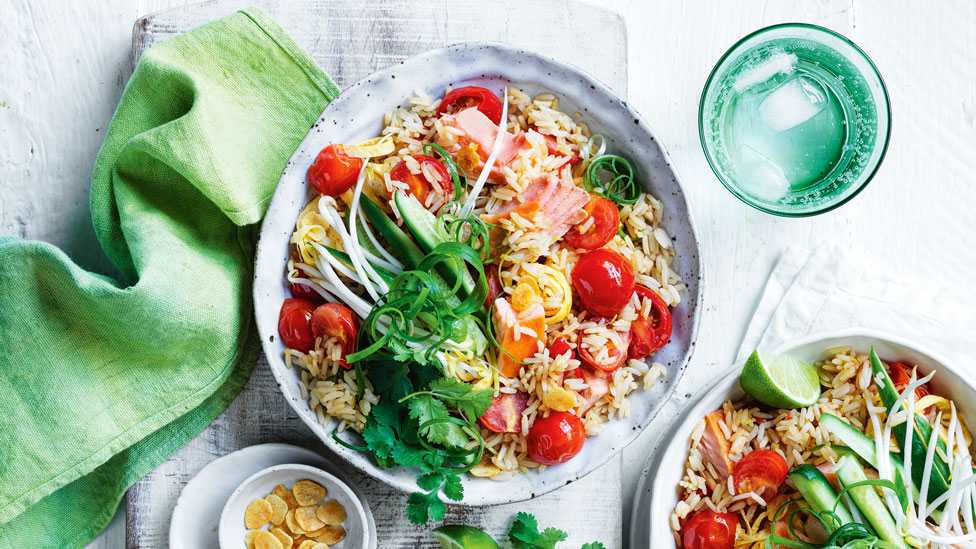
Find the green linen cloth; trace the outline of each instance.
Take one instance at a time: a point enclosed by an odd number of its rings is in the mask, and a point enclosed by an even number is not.
[[[102,247],[127,280],[114,280],[82,270],[53,245],[10,238],[0,238],[0,547],[83,547],[108,524],[125,490],[195,436],[229,405],[247,379],[260,350],[250,302],[256,230],[287,160],[326,104],[340,92],[336,86],[278,26],[258,10],[246,10],[201,27],[152,48],[141,59],[121,99],[96,162],[91,185],[91,216]]]

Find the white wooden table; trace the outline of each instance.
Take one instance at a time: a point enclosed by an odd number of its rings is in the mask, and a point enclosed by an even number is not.
[[[876,0],[656,2],[609,0],[599,3],[622,13],[628,27],[629,99],[660,135],[679,170],[696,217],[705,259],[704,310],[696,355],[678,393],[686,401],[719,370],[727,368],[747,324],[764,281],[777,257],[789,243],[813,246],[826,240],[886,259],[877,268],[911,274],[923,284],[952,285],[971,292],[976,272],[976,224],[972,211],[976,196],[971,173],[976,162],[976,4],[967,0],[938,3]],[[886,161],[874,181],[853,202],[831,213],[803,220],[781,219],[761,214],[738,202],[718,184],[703,158],[697,136],[697,103],[705,77],[722,52],[743,34],[765,25],[785,21],[802,21],[823,24],[852,38],[872,57],[888,84],[894,119],[892,137]],[[87,200],[90,171],[105,128],[130,71],[129,59],[132,21],[145,13],[189,2],[178,0],[108,0],[96,6],[24,0],[0,0],[0,151],[0,234],[47,240],[59,245],[86,267],[108,273],[112,268],[93,243]],[[653,425],[623,454],[621,512],[628,513],[637,477],[658,431]],[[122,548],[125,528],[118,520],[92,547]],[[286,440],[293,427],[283,427]]]

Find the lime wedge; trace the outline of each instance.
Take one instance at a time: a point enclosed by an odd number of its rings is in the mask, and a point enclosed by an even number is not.
[[[434,537],[441,545],[445,549],[499,549],[499,545],[486,533],[477,528],[465,525],[446,525],[434,529],[433,532]]]
[[[773,355],[757,350],[749,356],[739,377],[739,382],[744,391],[758,401],[773,407],[792,409],[810,406],[818,400],[821,391],[817,370],[815,366],[788,355]]]

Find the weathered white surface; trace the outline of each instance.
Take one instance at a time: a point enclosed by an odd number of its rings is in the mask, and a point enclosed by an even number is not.
[[[900,271],[932,285],[952,285],[970,293],[976,269],[976,222],[970,210],[976,195],[970,172],[976,163],[976,5],[966,0],[937,3],[875,0],[656,2],[609,0],[600,3],[623,13],[628,28],[629,98],[664,141],[680,173],[698,222],[705,255],[705,308],[696,356],[683,381],[682,395],[692,394],[732,360],[766,275],[788,242],[812,247],[825,239],[888,258],[879,268]],[[891,144],[883,167],[868,188],[846,206],[822,216],[800,220],[773,218],[746,207],[724,190],[711,173],[700,150],[697,133],[697,103],[705,78],[718,57],[739,37],[763,25],[787,21],[820,23],[849,36],[873,58],[888,84],[894,118]],[[131,24],[139,15],[185,2],[174,0],[109,0],[91,8],[64,3],[0,0],[0,105],[0,166],[0,233],[53,241],[90,267],[108,265],[91,246],[92,233],[86,204],[89,173],[106,124],[128,75]],[[623,508],[628,511],[637,474],[658,431],[652,426],[624,453]],[[577,517],[606,503],[607,487],[592,485],[602,499],[567,503],[566,529],[587,524]],[[265,428],[285,442],[301,440],[292,421]],[[122,528],[118,521],[93,547],[122,547]],[[427,535],[418,530],[404,542],[413,547]],[[172,470],[173,478],[193,472],[178,464]],[[214,447],[213,458],[229,450]],[[473,514],[457,520],[478,520]]]

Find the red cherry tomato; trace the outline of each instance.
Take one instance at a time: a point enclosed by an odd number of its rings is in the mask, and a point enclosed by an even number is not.
[[[545,139],[547,147],[547,153],[550,155],[563,155],[565,154],[558,151],[558,141],[554,136],[540,133]],[[574,165],[580,162],[581,158],[578,153],[574,153],[570,158],[569,165]]]
[[[913,368],[903,363],[896,362],[889,365],[889,375],[895,388],[901,393],[910,382]],[[915,396],[916,400],[920,399],[931,394],[928,384],[923,384],[915,389]],[[931,406],[923,411],[927,414],[932,408]]]
[[[408,185],[408,193],[416,198],[422,205],[426,204],[427,196],[435,189],[422,173],[416,174],[411,172],[405,161],[400,161],[390,172],[391,180],[402,182]],[[412,156],[422,167],[426,165],[435,173],[439,182],[441,192],[448,197],[452,196],[453,190],[453,183],[445,166],[435,158],[427,155],[417,154]]]
[[[315,337],[331,338],[335,337],[341,345],[342,353],[338,363],[347,369],[352,368],[345,360],[345,356],[355,351],[359,325],[359,320],[352,310],[344,305],[335,303],[327,303],[317,307],[313,312],[310,321],[311,331]]]
[[[307,300],[298,298],[286,298],[283,303],[279,313],[278,332],[282,342],[288,347],[306,353],[314,348],[315,340],[310,323],[315,304]]]
[[[551,358],[554,358],[568,352],[570,353],[569,359],[575,359],[575,355],[571,347],[563,336],[558,336],[553,342],[549,349]]]
[[[488,285],[488,294],[485,303],[485,308],[489,309],[491,305],[504,290],[499,278],[499,269],[497,263],[489,263],[484,266],[485,273]]]
[[[738,493],[754,492],[768,501],[777,494],[781,485],[785,482],[788,471],[788,467],[786,461],[777,451],[761,449],[752,451],[735,464],[733,471],[733,481]]]
[[[640,317],[631,323],[631,342],[628,354],[630,358],[641,359],[664,347],[670,339],[672,332],[672,320],[670,312],[667,306],[657,293],[643,286],[637,285],[636,292],[642,299],[648,299],[652,302],[650,314],[650,318]]]
[[[520,391],[513,393],[499,393],[493,400],[491,405],[479,420],[484,427],[493,432],[500,433],[512,433],[521,431],[521,416],[527,405],[529,397],[526,393]]]
[[[451,114],[470,107],[476,107],[497,126],[501,122],[502,104],[496,95],[486,88],[474,86],[468,86],[455,89],[445,95],[438,108],[437,115]]]
[[[731,513],[717,513],[709,509],[705,509],[694,514],[682,527],[681,536],[684,549],[733,549],[736,537],[736,531],[738,523],[738,517]]]
[[[313,303],[318,304],[324,303],[325,299],[316,291],[310,287],[305,285],[292,282],[289,285],[291,295],[295,298],[305,299]],[[302,278],[307,278],[310,276],[303,269],[299,268],[298,270],[299,274]]]
[[[604,249],[598,249],[587,253],[581,257],[571,273],[573,285],[579,295],[583,305],[588,311],[598,316],[610,318],[616,315],[631,299],[635,289],[635,280],[631,266],[625,258],[615,252]]]
[[[580,452],[585,440],[585,430],[581,420],[576,416],[567,412],[551,412],[549,416],[544,418],[538,417],[528,431],[527,442],[530,457],[539,464],[552,465],[566,462]]]
[[[319,193],[334,197],[338,196],[353,187],[357,180],[363,165],[362,159],[347,155],[341,145],[331,144],[321,150],[316,159],[307,171],[307,179],[311,186]]]
[[[569,245],[579,249],[592,250],[602,247],[612,240],[620,225],[620,221],[618,209],[612,201],[593,195],[584,208],[587,214],[583,222],[569,229],[564,236],[564,241]],[[590,226],[583,232],[578,229],[586,224]]]
[[[599,352],[592,350],[585,344],[580,344],[578,347],[579,356],[581,361],[595,369],[607,373],[612,373],[624,363],[628,356],[628,349],[630,341],[630,332],[617,332],[621,340],[621,346],[617,346],[610,340],[607,344],[608,354],[604,362],[598,362],[595,356]]]

